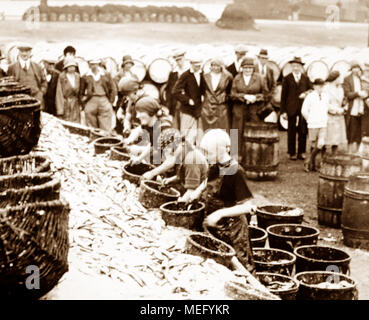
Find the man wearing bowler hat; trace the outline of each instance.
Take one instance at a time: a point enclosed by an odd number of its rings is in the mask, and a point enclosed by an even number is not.
[[[276,85],[275,81],[274,72],[273,70],[267,63],[269,59],[268,52],[266,49],[261,49],[258,55],[257,56],[257,61],[255,69],[255,72],[258,72],[261,76],[265,83],[267,90],[271,95]]]
[[[296,57],[289,62],[292,68],[292,72],[282,79],[281,105],[280,110],[282,116],[288,119],[288,152],[290,160],[296,160],[298,159],[303,160],[307,157],[305,155],[306,149],[307,133],[308,133],[306,120],[301,115],[302,104],[308,90],[312,89],[312,85],[309,79],[303,71],[303,67],[304,63],[302,62],[300,57]],[[298,141],[297,156],[296,154],[296,135],[298,135]],[[297,123],[297,118],[298,120],[298,126]]]
[[[45,75],[40,65],[32,61],[31,62],[32,50],[32,45],[24,43],[17,46],[19,52],[18,59],[19,60],[9,66],[7,74],[9,76],[13,76],[15,80],[21,83],[21,84],[29,87],[31,92],[30,95],[39,100],[41,104],[41,109],[44,110],[44,101],[43,97],[46,92],[47,88],[47,83]]]

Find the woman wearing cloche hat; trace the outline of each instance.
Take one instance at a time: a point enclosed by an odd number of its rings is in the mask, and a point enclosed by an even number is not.
[[[264,82],[259,74],[255,72],[255,68],[254,59],[246,57],[241,61],[241,72],[234,78],[230,96],[233,101],[232,129],[238,129],[238,149],[239,155],[242,155],[243,138],[244,124],[247,122],[260,122],[261,120],[258,115],[258,111],[263,107],[264,94],[268,93]],[[241,161],[241,156],[239,157],[238,161]]]
[[[64,120],[80,123],[81,119],[81,112],[82,108],[81,103],[80,89],[81,79],[79,74],[77,71],[78,65],[76,61],[73,57],[66,57],[64,61],[64,70],[60,74],[57,85],[55,101],[56,107],[56,115]]]

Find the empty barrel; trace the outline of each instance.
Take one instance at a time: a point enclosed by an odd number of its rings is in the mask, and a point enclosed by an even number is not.
[[[323,161],[319,172],[318,193],[317,197],[318,219],[319,224],[336,228],[340,228],[341,224],[341,216],[343,204],[343,200],[344,188],[348,180],[349,176],[361,170],[361,157],[347,154],[328,155]]]
[[[351,176],[345,187],[344,194],[342,217],[342,229],[345,245],[356,248],[358,247],[362,248],[369,249],[369,173],[360,172]]]
[[[276,178],[278,173],[279,157],[279,137],[277,128],[278,128],[277,124],[271,123],[262,123],[246,123],[244,130],[244,145],[243,166],[248,178],[257,180],[272,179]]]

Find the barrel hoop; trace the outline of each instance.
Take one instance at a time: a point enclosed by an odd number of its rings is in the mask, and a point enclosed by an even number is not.
[[[257,166],[245,165],[243,166],[246,171],[255,171],[259,172],[268,171],[277,171],[278,169],[278,165],[268,166],[260,166],[262,165]]]
[[[369,160],[369,155],[363,155],[360,157],[364,160]]]
[[[350,228],[346,226],[342,225],[341,228],[342,226],[342,231],[346,231],[352,233],[359,233],[363,235],[366,235],[369,239],[369,232],[368,230],[356,229]]]
[[[345,196],[346,196],[353,199],[368,201],[369,199],[369,193],[367,192],[354,191],[346,187],[345,186],[344,195]]]
[[[332,176],[323,174],[319,174],[319,177],[327,180],[340,181],[346,181],[347,183],[348,179],[348,178],[336,176]]]
[[[275,143],[279,141],[279,139],[278,137],[268,138],[260,138],[244,136],[245,142],[249,142],[256,143],[261,144],[259,143],[266,144],[271,144]]]
[[[338,213],[342,213],[342,208],[340,209],[336,208],[332,208],[320,206],[318,204],[317,208],[321,210],[328,211],[330,211]]]

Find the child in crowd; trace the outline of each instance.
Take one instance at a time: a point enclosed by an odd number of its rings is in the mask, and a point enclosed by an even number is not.
[[[328,113],[328,98],[323,89],[325,81],[321,79],[316,79],[313,83],[313,90],[306,97],[303,103],[301,112],[303,117],[305,118],[308,126],[308,133],[310,145],[310,155],[304,165],[307,172],[316,171],[315,162],[316,157],[321,151],[324,157],[324,151],[322,152],[323,146],[324,148],[327,127]]]

